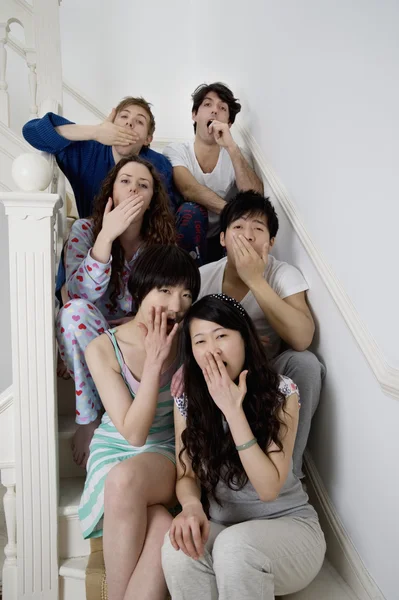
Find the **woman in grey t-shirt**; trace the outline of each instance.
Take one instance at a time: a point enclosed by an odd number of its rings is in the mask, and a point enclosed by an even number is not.
[[[214,294],[203,298],[190,308],[184,323],[183,334],[185,347],[184,380],[185,397],[176,399],[175,422],[177,465],[177,496],[183,510],[173,521],[162,550],[163,569],[173,600],[191,600],[195,598],[227,600],[273,600],[275,596],[293,593],[307,586],[317,574],[322,565],[325,552],[325,541],[315,512],[300,482],[292,472],[292,454],[295,441],[300,403],[297,386],[289,379],[278,375],[268,367],[265,352],[251,320],[242,306],[233,299],[222,294]]]

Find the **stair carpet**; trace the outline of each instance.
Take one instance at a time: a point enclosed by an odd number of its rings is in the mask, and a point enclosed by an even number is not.
[[[85,600],[85,574],[90,548],[89,542],[82,537],[77,513],[84,482],[84,471],[73,462],[71,448],[71,442],[75,429],[74,416],[70,413],[74,406],[74,387],[72,379],[65,381],[58,378],[59,430],[59,463],[60,479],[59,512],[60,592],[60,600]],[[284,600],[358,600],[350,589],[331,565],[326,559],[320,572],[314,581],[306,589],[294,594],[284,596]]]

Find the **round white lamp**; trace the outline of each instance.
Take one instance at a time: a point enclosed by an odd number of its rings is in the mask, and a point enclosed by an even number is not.
[[[41,154],[28,153],[19,155],[13,162],[12,167],[12,178],[20,190],[27,192],[31,192],[44,191],[49,185],[52,179],[52,169],[48,161]]]

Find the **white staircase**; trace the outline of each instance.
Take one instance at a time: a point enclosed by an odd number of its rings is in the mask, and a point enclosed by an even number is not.
[[[86,473],[74,464],[70,446],[75,427],[74,418],[75,398],[73,380],[56,379],[54,324],[54,284],[56,264],[65,230],[65,209],[60,209],[61,200],[65,203],[65,183],[62,177],[57,178],[53,160],[49,158],[50,176],[44,187],[27,187],[25,192],[18,190],[11,174],[12,161],[20,154],[33,151],[23,139],[9,128],[9,100],[6,79],[6,42],[26,58],[30,88],[29,113],[32,118],[51,110],[58,112],[62,99],[61,57],[52,49],[59,48],[58,19],[58,0],[35,0],[35,9],[23,0],[0,0],[0,196],[8,215],[10,263],[11,267],[10,289],[12,309],[13,386],[0,396],[0,466],[1,482],[5,486],[4,513],[0,512],[0,554],[3,547],[5,556],[2,580],[4,600],[85,600],[85,573],[90,544],[81,537],[77,511]],[[364,600],[354,595],[327,560],[322,571],[308,589],[285,598],[293,600]],[[9,25],[15,19],[25,27],[25,48],[8,39]],[[151,146],[161,151],[166,142],[160,140]],[[101,112],[94,106],[92,113],[99,119]],[[82,97],[84,106],[90,109],[90,103]],[[73,90],[76,99],[80,95]]]

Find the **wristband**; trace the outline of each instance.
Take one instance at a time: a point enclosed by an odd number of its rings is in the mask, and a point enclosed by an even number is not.
[[[235,447],[237,451],[241,451],[251,447],[252,446],[257,443],[257,439],[255,438],[254,438],[249,441],[241,445],[235,446]]]

